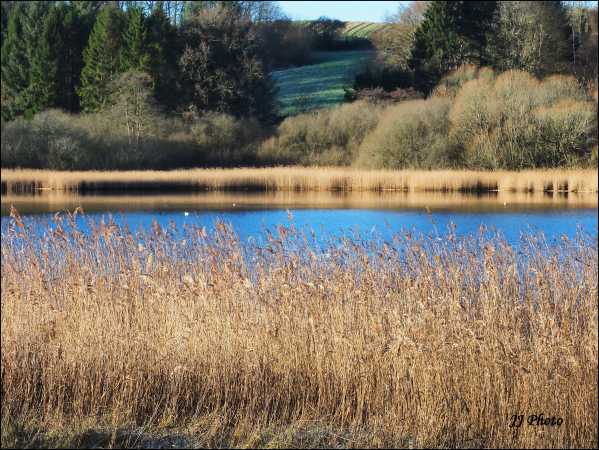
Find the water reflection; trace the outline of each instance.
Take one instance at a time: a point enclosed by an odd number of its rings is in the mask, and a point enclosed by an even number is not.
[[[257,193],[207,192],[180,194],[118,195],[83,195],[68,191],[36,190],[34,195],[3,195],[1,199],[3,231],[10,222],[9,213],[12,204],[26,220],[40,219],[34,227],[41,232],[45,228],[40,224],[50,219],[59,211],[72,211],[81,206],[86,215],[76,219],[85,230],[87,220],[99,222],[111,214],[118,224],[129,226],[133,230],[151,227],[154,221],[162,226],[174,225],[180,228],[191,225],[213,229],[218,221],[230,222],[242,240],[246,241],[280,225],[292,224],[299,229],[324,235],[342,236],[358,232],[366,237],[376,235],[384,239],[389,238],[395,233],[411,232],[442,236],[454,225],[458,235],[476,234],[481,226],[500,232],[511,245],[517,245],[523,234],[543,233],[550,242],[565,236],[574,237],[578,230],[597,235],[597,194],[570,193],[566,195],[540,192],[530,193],[489,192],[482,194],[427,192],[412,193],[402,192],[265,192]]]
[[[456,192],[295,192],[206,192],[179,194],[162,193],[113,195],[83,195],[73,192],[49,190],[37,190],[26,195],[9,194],[1,196],[1,214],[8,215],[12,204],[23,214],[52,213],[81,207],[87,212],[173,211],[181,210],[190,211],[200,211],[209,210],[232,211],[239,209],[284,209],[288,208],[303,209],[361,209],[396,210],[403,209],[451,211],[482,211],[510,212],[514,211],[583,208],[597,208],[597,193],[565,193],[535,192],[531,193],[491,192],[472,194]]]

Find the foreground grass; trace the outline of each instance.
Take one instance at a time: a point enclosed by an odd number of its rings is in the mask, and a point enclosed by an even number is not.
[[[360,72],[374,55],[373,51],[336,51],[334,52],[315,52],[313,56],[315,64],[273,72],[273,77],[279,90],[278,99],[281,106],[281,114],[288,115],[324,107],[334,106],[343,102],[345,93],[344,89],[352,86],[355,75]]]
[[[591,169],[569,170],[552,169],[548,170],[511,171],[425,170],[357,170],[346,168],[275,167],[271,168],[199,169],[163,171],[63,171],[16,169],[2,169],[2,193],[17,193],[25,189],[64,189],[69,190],[118,188],[125,190],[129,188],[144,188],[193,187],[211,190],[250,189],[269,191],[373,191],[394,190],[420,192],[431,191],[451,192],[464,191],[487,191],[536,193],[549,192],[565,192],[596,193],[598,189],[598,171]]]
[[[36,239],[14,211],[11,224],[3,231],[1,247],[2,445],[144,446],[149,442],[165,446],[302,446],[597,447],[597,237],[586,236],[551,247],[531,236],[517,251],[496,237],[483,234],[462,239],[450,234],[441,240],[404,234],[385,244],[358,238],[333,242],[320,249],[292,226],[281,227],[261,245],[242,245],[230,228],[220,223],[212,234],[203,229],[160,229],[133,234],[113,223],[95,223],[91,235],[65,232],[75,223],[58,218],[44,239]],[[562,427],[524,426],[518,430],[508,427],[512,414],[541,414],[563,418]]]
[[[38,426],[32,421],[24,426],[6,422],[3,426],[2,448],[229,448],[233,447],[276,448],[335,448],[360,447],[365,448],[374,445],[385,447],[409,446],[414,440],[408,438],[398,442],[391,439],[380,441],[381,437],[365,430],[332,428],[317,421],[301,421],[287,426],[276,426],[264,425],[260,428],[248,429],[248,424],[239,424],[232,426],[223,426],[220,416],[198,419],[192,426],[178,427],[155,427],[139,426],[117,427],[90,421],[66,424],[58,428],[51,429]]]

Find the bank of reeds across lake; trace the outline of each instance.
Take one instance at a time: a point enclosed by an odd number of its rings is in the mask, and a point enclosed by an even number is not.
[[[168,444],[193,446],[496,447],[597,447],[598,369],[597,236],[582,236],[550,246],[531,236],[516,250],[494,235],[427,237],[400,235],[387,244],[344,238],[318,248],[291,225],[276,230],[263,244],[242,245],[228,226],[219,223],[214,232],[192,227],[175,239],[172,230],[158,227],[136,235],[112,223],[96,223],[89,235],[69,233],[60,216],[43,240],[37,240],[15,212],[1,240],[2,446],[130,446]],[[513,414],[562,418],[562,426],[527,425],[515,430],[509,426]]]
[[[268,191],[382,191],[391,190],[417,192],[431,191],[452,192],[485,192],[494,191],[517,192],[575,192],[598,193],[598,173],[596,169],[565,170],[555,169],[548,170],[512,171],[422,170],[362,170],[336,167],[326,168],[277,167],[273,168],[201,169],[165,171],[91,171],[69,172],[38,170],[2,170],[2,194],[28,192],[41,189],[84,191],[171,190],[245,190]]]

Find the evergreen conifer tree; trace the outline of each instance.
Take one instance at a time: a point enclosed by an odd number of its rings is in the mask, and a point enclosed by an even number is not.
[[[5,120],[11,120],[18,113],[21,108],[20,94],[29,86],[29,78],[27,68],[28,61],[23,34],[24,5],[20,4],[11,10],[8,22],[6,36],[2,46],[1,55],[2,91],[3,89],[2,118]]]
[[[88,112],[96,111],[102,108],[109,99],[109,84],[119,72],[121,65],[120,56],[123,39],[124,13],[120,10],[108,7],[103,7],[98,14],[86,47],[83,53],[83,60],[84,64],[81,74],[81,84],[78,91],[83,111]]]
[[[120,57],[120,71],[125,72],[131,70],[143,71],[147,69],[148,61],[148,55],[146,49],[146,25],[143,11],[137,7],[133,7],[128,10],[126,15],[127,25],[123,35],[123,44]]]
[[[2,115],[6,120],[20,114],[30,117],[43,106],[33,83],[33,68],[37,54],[41,30],[40,24],[50,8],[49,2],[23,2],[16,5],[11,9],[8,23],[6,37],[2,45],[1,58],[3,96],[8,99],[2,107]]]
[[[86,36],[85,25],[77,10],[72,5],[61,3],[52,8],[44,20],[37,53],[32,68],[32,86],[36,93],[39,104],[43,107],[57,107],[73,112],[77,111],[79,103],[76,91],[82,67],[82,38]]]
[[[412,52],[411,65],[415,72],[416,82],[422,90],[429,91],[444,74],[465,63],[474,63],[479,65],[487,62],[489,58],[487,54],[487,39],[492,30],[496,6],[496,2],[466,1],[448,1],[446,2],[432,2],[425,12],[423,21],[415,34],[414,46]]]
[[[61,64],[65,59],[62,54],[66,49],[64,38],[64,34],[65,5],[61,4],[51,9],[43,21],[42,30],[36,56],[33,61],[31,78],[32,88],[35,92],[36,102],[41,108],[48,106],[55,106],[57,102],[64,93],[65,89],[61,82],[64,78],[62,73],[63,67]]]
[[[146,20],[146,48],[148,60],[147,65],[147,71],[152,76],[154,94],[158,102],[170,109],[175,108],[180,99],[179,90],[179,86],[178,60],[180,51],[177,40],[177,31],[171,24],[163,9],[158,4]]]

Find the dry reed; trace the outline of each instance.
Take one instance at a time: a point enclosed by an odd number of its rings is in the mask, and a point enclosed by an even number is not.
[[[388,190],[431,191],[489,190],[525,192],[559,191],[596,193],[598,189],[598,170],[567,170],[559,169],[520,171],[495,171],[491,172],[460,170],[399,170],[362,170],[336,167],[326,168],[277,167],[273,168],[204,169],[165,171],[99,171],[67,172],[40,170],[2,170],[2,183],[9,193],[18,184],[35,182],[38,188],[77,190],[84,182],[88,189],[102,185],[125,189],[139,183],[147,185],[166,186],[177,183],[213,190],[254,188],[270,191],[282,190],[309,191],[348,190],[355,191]]]
[[[163,430],[173,426],[192,437],[196,446],[288,446],[545,447],[597,447],[598,354],[597,236],[583,236],[548,247],[539,237],[531,237],[516,250],[495,236],[481,235],[459,238],[451,234],[440,240],[403,234],[386,243],[357,239],[333,240],[320,248],[292,225],[281,228],[261,244],[242,245],[228,226],[219,223],[214,232],[193,228],[175,231],[155,225],[151,231],[133,234],[113,223],[94,223],[90,235],[65,231],[75,223],[58,218],[44,238],[37,239],[14,211],[1,242],[2,446],[14,445],[31,426],[54,435],[73,426],[108,429],[114,434],[126,427]],[[508,427],[512,414],[541,414],[563,418],[563,425]],[[83,445],[81,436],[69,443]],[[105,445],[119,445],[114,438]]]

